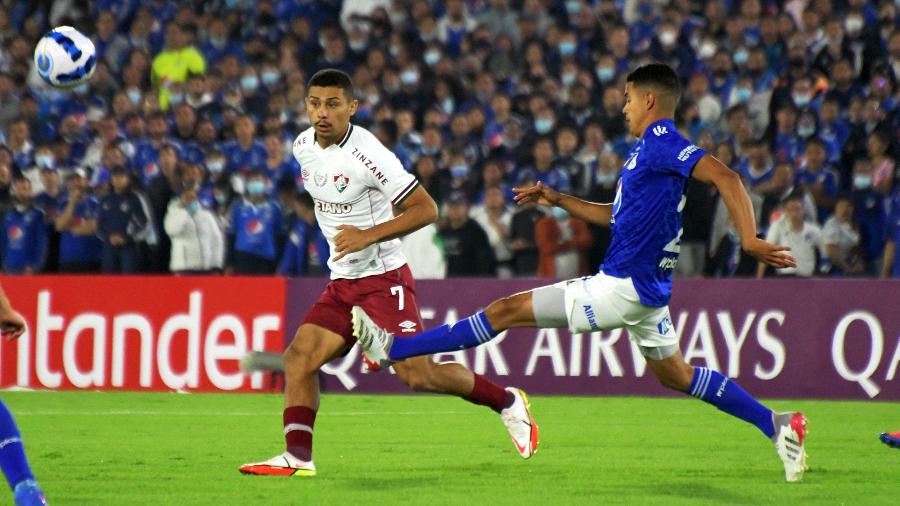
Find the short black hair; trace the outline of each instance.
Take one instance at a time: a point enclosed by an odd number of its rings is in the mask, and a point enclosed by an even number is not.
[[[337,87],[342,89],[348,101],[353,100],[354,92],[354,87],[351,77],[346,73],[337,69],[330,68],[320,70],[313,75],[309,80],[307,86],[307,90],[313,86],[326,87]]]
[[[667,94],[671,95],[674,99],[673,107],[677,105],[681,92],[681,88],[679,79],[676,73],[669,65],[662,63],[651,63],[639,67],[627,75],[626,82],[632,83],[634,87],[643,86],[648,86],[653,87]]]

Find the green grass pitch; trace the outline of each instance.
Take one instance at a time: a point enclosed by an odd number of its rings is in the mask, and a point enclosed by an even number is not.
[[[540,504],[544,505],[595,504],[895,504],[900,486],[900,451],[883,446],[877,439],[879,431],[900,429],[900,405],[874,402],[772,401],[774,409],[801,408],[811,420],[807,446],[810,469],[802,483],[787,484],[773,447],[753,428],[693,399],[532,397],[532,408],[543,435],[539,451],[529,462],[518,458],[497,414],[454,398],[418,395],[398,396],[324,395],[316,424],[315,457],[319,475],[312,478],[242,476],[236,469],[241,463],[269,458],[282,450],[280,394],[164,394],[84,392],[2,392],[20,426],[31,463],[51,505],[275,505],[298,504]],[[0,503],[7,504],[12,494],[0,491]]]

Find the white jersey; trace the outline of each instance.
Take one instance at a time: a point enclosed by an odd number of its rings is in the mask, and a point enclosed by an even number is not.
[[[397,205],[414,191],[418,184],[416,178],[405,170],[398,158],[369,131],[351,124],[343,140],[324,149],[315,141],[315,130],[311,127],[300,134],[293,143],[293,154],[300,166],[304,187],[314,200],[317,221],[330,246],[330,256],[327,263],[331,271],[331,279],[346,278],[354,279],[383,273],[406,265],[399,238],[374,244],[363,250],[345,255],[339,262],[335,262],[334,241],[339,225],[352,225],[360,229],[367,229],[393,218],[392,205]]]

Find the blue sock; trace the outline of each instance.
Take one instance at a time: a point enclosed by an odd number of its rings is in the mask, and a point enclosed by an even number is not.
[[[720,410],[754,425],[768,437],[772,438],[774,434],[774,428],[771,410],[759,403],[736,383],[718,372],[704,367],[695,367],[692,381],[687,393],[695,397],[713,405]]]
[[[495,337],[496,333],[488,321],[483,310],[471,316],[458,321],[452,325],[443,325],[408,338],[395,338],[389,352],[389,357],[393,360],[399,360],[415,356],[454,351],[474,347],[487,342]]]
[[[0,466],[12,490],[16,485],[27,479],[33,480],[34,478],[26,458],[19,431],[11,414],[4,402],[0,401]]]

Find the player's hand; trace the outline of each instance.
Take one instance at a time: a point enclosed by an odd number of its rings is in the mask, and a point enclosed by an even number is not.
[[[787,253],[791,248],[787,246],[773,244],[758,238],[753,238],[747,244],[741,245],[744,251],[759,261],[775,268],[779,268],[796,267],[796,261],[794,257]]]
[[[0,332],[5,339],[9,341],[19,338],[25,331],[26,327],[25,321],[21,314],[9,307],[0,308]]]
[[[539,181],[533,186],[526,188],[514,188],[514,200],[520,205],[524,205],[534,203],[546,206],[556,206],[560,197],[560,193],[545,185]]]
[[[333,260],[336,262],[348,254],[363,250],[374,242],[370,237],[368,230],[363,230],[351,225],[340,225],[337,227],[338,233],[334,238],[335,250],[336,255]]]

